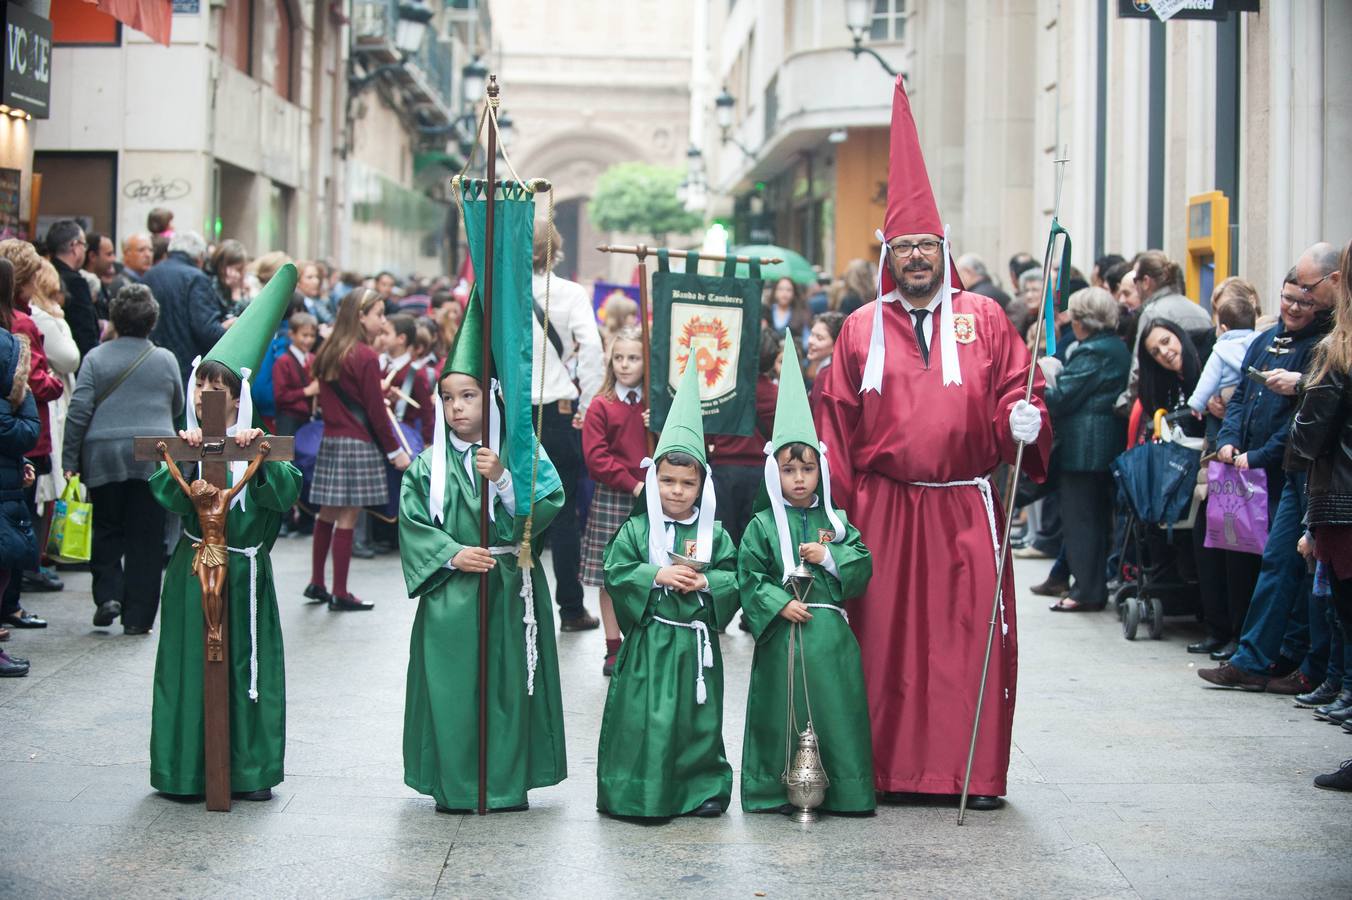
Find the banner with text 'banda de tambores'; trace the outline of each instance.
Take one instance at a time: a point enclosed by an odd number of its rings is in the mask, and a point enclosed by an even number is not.
[[[755,390],[758,373],[761,324],[762,292],[758,261],[751,265],[751,278],[732,277],[736,262],[725,266],[723,277],[698,274],[698,253],[686,253],[686,273],[671,272],[665,252],[660,250],[658,270],[653,277],[652,300],[653,311],[651,361],[651,424],[653,432],[661,432],[672,398],[687,364],[692,358],[699,367],[705,433],[750,436],[755,430]]]

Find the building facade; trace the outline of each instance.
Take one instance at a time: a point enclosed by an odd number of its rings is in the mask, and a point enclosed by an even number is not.
[[[170,46],[162,46],[80,0],[51,0],[54,35],[53,95],[61,112],[35,130],[35,170],[44,174],[40,205],[42,221],[78,216],[93,229],[120,237],[145,229],[147,212],[157,206],[175,211],[175,228],[200,230],[210,242],[232,236],[254,253],[280,248],[300,257],[331,253],[339,235],[331,210],[343,208],[343,181],[332,109],[344,78],[346,36],[341,8],[324,0],[237,0],[175,4]]]
[[[599,176],[613,164],[636,160],[657,165],[684,166],[690,142],[691,84],[704,76],[691,65],[697,4],[640,0],[624,3],[590,0],[562,3],[551,0],[494,0],[492,5],[499,38],[498,70],[505,107],[519,132],[508,152],[522,178],[544,177],[555,184],[555,220],[566,249],[559,272],[588,281],[602,277],[627,281],[635,260],[598,254],[594,246],[605,241],[652,240],[648,237],[597,233],[585,210]]]
[[[1189,255],[1190,199],[1219,190],[1229,202],[1229,221],[1213,223],[1214,240],[1230,246],[1230,272],[1252,279],[1273,310],[1282,277],[1301,249],[1319,239],[1342,243],[1352,236],[1352,209],[1336,195],[1335,173],[1352,165],[1352,69],[1338,51],[1352,39],[1352,5],[1332,0],[1216,0],[1231,10],[1217,21],[1173,19],[1165,24],[1130,0],[876,0],[864,44],[904,74],[940,212],[950,226],[956,252],[978,252],[998,275],[1013,252],[1042,250],[1054,203],[1056,151],[1067,151],[1060,220],[1075,237],[1074,261],[1086,274],[1098,254],[1161,248],[1182,264]],[[712,75],[737,101],[727,142],[711,124],[705,143],[714,187],[732,200],[717,212],[730,216],[738,242],[772,242],[790,246],[836,274],[854,257],[876,259],[884,206],[892,78],[874,58],[853,55],[843,0],[741,0],[711,3]],[[713,97],[698,98],[708,122],[717,121]]]

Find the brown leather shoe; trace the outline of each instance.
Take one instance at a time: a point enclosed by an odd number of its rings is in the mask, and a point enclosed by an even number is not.
[[[1270,679],[1265,676],[1251,674],[1225,661],[1219,667],[1212,669],[1200,669],[1196,672],[1200,678],[1217,687],[1234,688],[1250,692],[1262,692],[1268,688]]]
[[[1315,685],[1297,668],[1285,676],[1268,681],[1266,688],[1267,692],[1276,694],[1289,695],[1305,694],[1312,690]]]
[[[1069,581],[1063,580],[1055,580],[1050,577],[1043,582],[1030,588],[1030,592],[1037,596],[1060,597],[1069,592],[1070,586]]]
[[[582,614],[561,620],[559,628],[561,632],[574,632],[590,630],[598,628],[600,624],[599,619],[591,615],[584,610]]]

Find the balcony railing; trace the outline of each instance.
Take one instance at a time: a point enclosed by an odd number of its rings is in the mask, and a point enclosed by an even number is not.
[[[442,39],[434,25],[428,28],[421,49],[408,60],[404,66],[394,71],[393,76],[408,95],[415,106],[422,108],[433,118],[448,124],[454,116],[454,68],[450,43]],[[362,58],[369,68],[398,62],[402,59],[395,43],[395,34],[398,23],[398,0],[355,0],[353,8],[352,37],[352,53]]]

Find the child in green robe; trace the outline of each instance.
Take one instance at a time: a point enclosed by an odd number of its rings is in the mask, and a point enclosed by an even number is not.
[[[228,606],[231,790],[249,800],[270,800],[272,787],[283,781],[285,734],[285,684],[282,637],[270,556],[282,519],[300,495],[301,473],[287,461],[265,461],[233,502],[226,517]],[[203,534],[193,504],[164,464],[149,479],[150,490],[160,504],[183,519],[183,532],[166,569],[161,596],[160,633],[155,667],[150,754],[152,787],[169,795],[205,794],[205,755],[203,727],[203,616],[201,586],[193,569],[194,545]],[[201,446],[201,396],[204,389],[227,391],[227,435],[242,447],[256,443],[264,433],[253,426],[248,376],[256,370],[296,288],[296,267],[286,264],[195,369],[190,381],[188,428],[179,435],[193,446]],[[230,483],[244,476],[245,463],[230,463]]]
[[[787,340],[774,425],[764,472],[768,505],[754,516],[745,533],[739,552],[738,571],[744,617],[757,641],[748,696],[741,774],[741,798],[744,811],[790,810],[781,776],[807,720],[809,702],[822,763],[830,782],[820,810],[843,813],[869,813],[875,809],[871,732],[858,643],[848,624],[845,601],[862,594],[872,573],[871,557],[858,532],[831,503],[826,452],[816,437],[799,363],[786,357],[794,343]],[[795,723],[789,736],[786,676],[791,631],[797,631],[793,688]],[[802,602],[795,597],[786,577],[802,560],[814,577]]]
[[[505,469],[496,449],[499,427],[490,421],[488,446],[483,446],[483,402],[480,388],[482,313],[477,297],[472,298],[440,378],[433,442],[406,471],[401,492],[399,528],[402,567],[409,595],[419,599],[410,642],[403,740],[405,784],[434,798],[438,813],[471,810],[478,804],[479,592],[481,573],[487,572],[489,596],[487,702],[488,740],[487,807],[499,811],[527,809],[527,790],[557,784],[567,776],[563,719],[551,600],[545,576],[536,556],[527,581],[518,559],[525,510],[518,516],[512,473]],[[563,490],[556,489],[534,502],[533,534],[539,536],[562,506]],[[490,495],[490,548],[480,547],[480,476],[488,478]]]
[[[641,503],[607,545],[604,581],[624,636],[607,697],[598,750],[598,810],[619,817],[719,816],[729,805],[733,778],[721,735],[723,679],[718,635],[737,610],[735,551],[723,528],[714,521],[715,503],[706,460],[696,365],[689,365],[672,405],[655,454],[656,464],[649,461]]]

